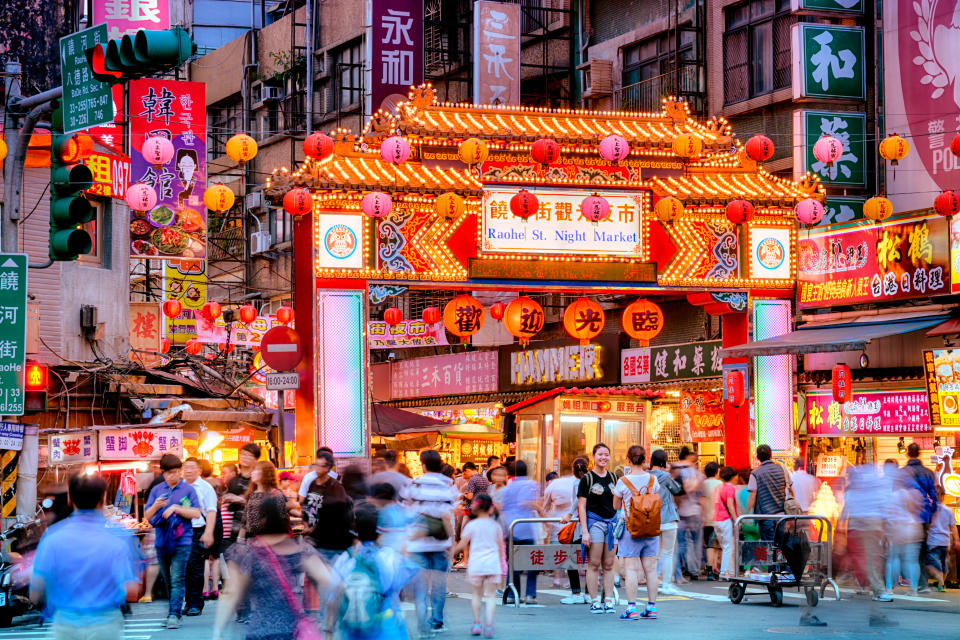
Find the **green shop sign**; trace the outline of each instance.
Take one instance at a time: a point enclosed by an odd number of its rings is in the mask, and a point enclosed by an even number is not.
[[[826,186],[866,186],[866,115],[861,112],[832,112],[803,110],[794,112],[794,123],[795,145],[802,148],[803,152],[795,155],[795,178],[800,179],[808,171],[817,175]],[[824,133],[840,140],[843,145],[843,155],[829,167],[817,160],[813,154],[813,146]]]
[[[793,60],[794,76],[793,80],[794,98],[842,98],[865,100],[865,45],[863,28],[805,23],[793,25]]]
[[[791,5],[791,9],[793,13],[815,14],[818,13],[833,13],[855,15],[862,15],[864,12],[864,0],[792,0]]]

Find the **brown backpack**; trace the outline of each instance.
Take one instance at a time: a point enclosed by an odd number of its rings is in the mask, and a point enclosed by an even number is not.
[[[632,538],[645,538],[659,536],[661,523],[661,499],[659,493],[652,493],[654,478],[651,473],[646,493],[640,494],[625,476],[621,479],[633,494],[629,499],[629,508],[626,520],[626,528]]]

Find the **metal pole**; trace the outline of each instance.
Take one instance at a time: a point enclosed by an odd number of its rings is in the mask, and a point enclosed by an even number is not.
[[[35,425],[25,425],[21,454],[19,460],[16,490],[17,498],[16,510],[17,514],[32,518],[36,514],[37,479],[39,448],[38,442],[39,432],[39,427]]]
[[[285,426],[285,390],[278,390],[278,435],[277,439],[278,445],[278,466],[282,467],[286,467],[285,450],[285,436],[284,432]]]
[[[11,153],[4,166],[4,191],[2,221],[0,225],[0,244],[5,251],[9,243],[8,236],[12,235],[16,241],[16,224],[12,222],[15,214],[19,209],[22,175],[18,177],[16,169],[20,166],[17,160],[20,136],[16,121],[9,107],[5,111],[5,118],[4,129],[6,142]],[[5,66],[6,77],[5,82],[5,91],[9,101],[20,94],[20,80],[21,66],[18,61],[8,61]],[[17,250],[14,244],[13,251]]]
[[[306,0],[306,18],[305,22],[306,34],[306,136],[310,136],[312,132],[313,106],[313,74],[314,38],[314,0]]]

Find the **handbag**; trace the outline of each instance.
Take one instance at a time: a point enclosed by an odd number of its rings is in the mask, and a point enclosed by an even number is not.
[[[789,495],[784,502],[784,510],[787,515],[804,515],[805,512],[795,497],[792,487],[788,481],[787,486]]]
[[[582,538],[582,535],[580,531],[580,523],[577,521],[571,521],[559,529],[558,534],[558,542],[561,544],[576,544],[580,542]]]
[[[280,582],[289,607],[296,620],[295,630],[292,636],[292,640],[323,640],[323,636],[314,620],[306,615],[300,604],[296,599],[291,589],[285,573],[280,566],[275,552],[266,545],[261,545],[266,552],[266,557],[270,562]]]

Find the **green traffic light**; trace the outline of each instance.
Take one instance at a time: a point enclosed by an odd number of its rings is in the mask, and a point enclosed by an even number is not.
[[[158,31],[149,31],[141,30],[134,34],[111,40],[106,45],[99,44],[85,50],[85,55],[95,78],[103,82],[115,84],[166,70],[184,63],[196,50],[196,46],[192,41],[188,32],[180,27],[176,27],[170,30]]]
[[[50,258],[55,261],[71,261],[91,252],[93,247],[92,239],[86,231],[75,228],[55,230],[51,227],[50,236]]]

